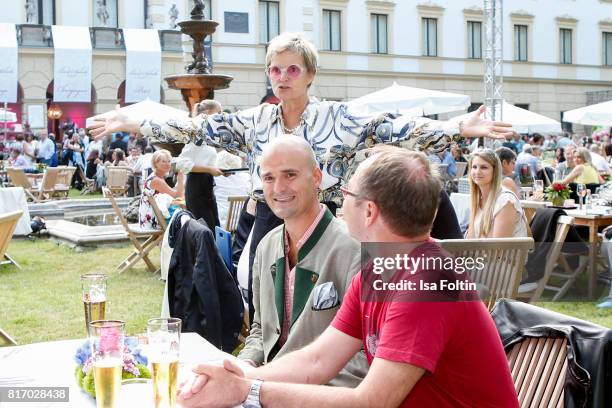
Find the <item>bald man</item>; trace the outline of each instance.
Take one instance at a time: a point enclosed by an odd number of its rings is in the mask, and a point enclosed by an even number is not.
[[[269,232],[258,245],[253,265],[253,302],[255,311],[250,333],[239,357],[255,366],[265,364],[278,357],[308,345],[326,329],[334,318],[352,278],[359,271],[360,257],[360,246],[348,233],[344,223],[336,219],[326,207],[318,202],[318,191],[322,176],[311,147],[303,138],[287,135],[272,142],[265,147],[260,166],[264,196],[269,206],[276,216],[283,220],[283,224]],[[363,353],[358,353],[330,383],[334,385],[353,387],[357,386],[368,370]]]

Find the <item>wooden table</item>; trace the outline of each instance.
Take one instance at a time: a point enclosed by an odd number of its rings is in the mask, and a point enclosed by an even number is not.
[[[530,224],[538,208],[547,208],[551,203],[545,201],[525,200],[520,200],[521,205],[523,209],[528,222]]]
[[[599,240],[598,239],[598,229],[605,226],[612,225],[612,213],[604,215],[593,213],[592,210],[576,210],[566,210],[567,215],[574,217],[574,225],[585,226],[589,227],[589,254],[588,277],[588,294],[589,298],[593,298],[596,281],[596,264]],[[611,209],[608,207],[595,207],[594,210],[601,209]]]

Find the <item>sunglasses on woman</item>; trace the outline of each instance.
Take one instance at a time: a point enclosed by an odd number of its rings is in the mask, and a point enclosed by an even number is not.
[[[267,73],[271,80],[278,80],[284,75],[289,79],[295,79],[299,77],[305,70],[305,68],[301,66],[296,64],[292,64],[285,68],[281,68],[280,66],[274,65],[267,67]]]

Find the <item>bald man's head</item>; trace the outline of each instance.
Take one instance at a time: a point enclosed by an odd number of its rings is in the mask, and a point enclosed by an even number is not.
[[[268,204],[276,216],[286,221],[302,217],[310,217],[314,209],[318,208],[318,190],[322,178],[322,174],[319,168],[313,151],[309,144],[302,138],[294,136],[285,135],[267,144],[264,149],[260,166],[260,173],[263,184],[264,195]]]
[[[283,137],[277,138],[263,147],[262,166],[267,157],[278,155],[288,155],[298,160],[305,160],[311,168],[319,167],[318,166],[315,155],[309,143],[303,138],[292,135],[284,135]]]

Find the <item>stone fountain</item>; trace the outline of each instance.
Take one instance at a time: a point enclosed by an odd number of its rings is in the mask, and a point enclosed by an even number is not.
[[[204,51],[204,39],[208,36],[215,32],[218,23],[214,21],[204,19],[204,3],[200,0],[196,0],[195,5],[191,13],[191,19],[177,23],[182,33],[191,37],[193,41],[193,50],[192,54],[193,60],[187,65],[185,74],[172,75],[165,78],[170,88],[180,90],[184,100],[190,111],[195,104],[204,99],[210,99],[214,98],[214,90],[228,88],[230,83],[234,78],[230,76],[213,74]]]

